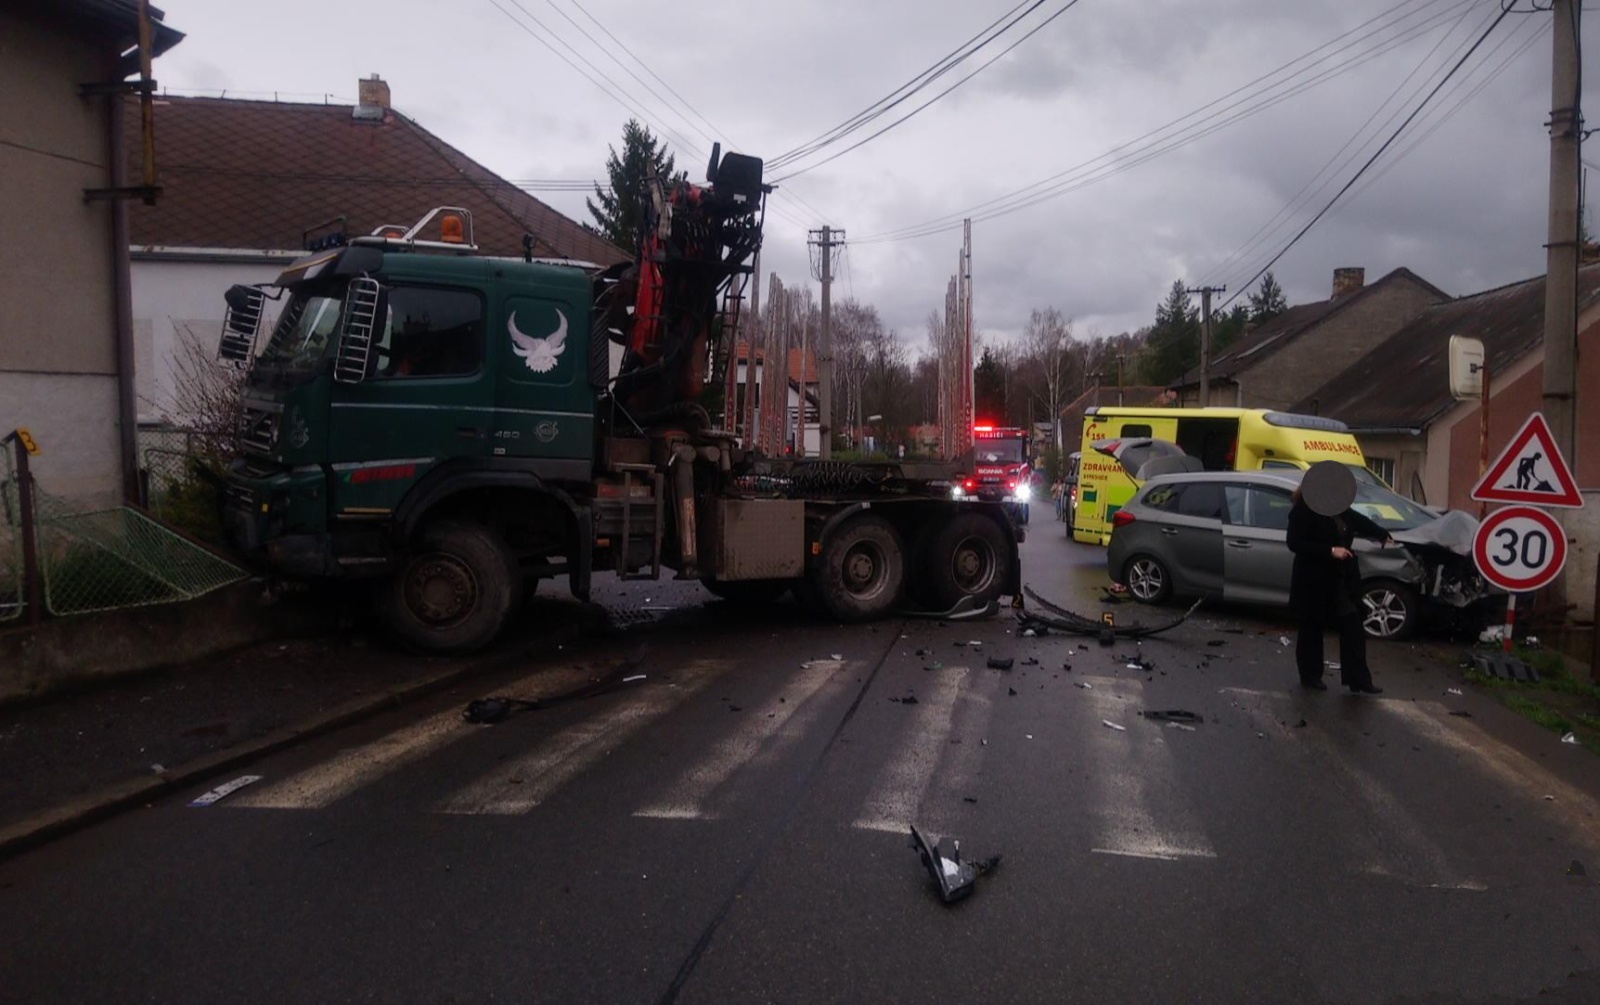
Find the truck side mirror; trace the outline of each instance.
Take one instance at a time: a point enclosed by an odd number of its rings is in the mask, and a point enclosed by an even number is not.
[[[369,277],[356,277],[348,283],[341,313],[339,341],[334,363],[334,378],[337,383],[356,384],[367,378],[374,346],[387,312],[387,293],[379,282]]]
[[[236,284],[230,287],[224,296],[227,304],[217,355],[218,360],[243,368],[248,366],[253,357],[264,310],[265,293],[259,288]]]

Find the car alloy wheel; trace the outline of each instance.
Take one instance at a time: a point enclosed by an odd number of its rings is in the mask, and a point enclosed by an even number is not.
[[[1137,600],[1148,603],[1155,603],[1164,599],[1169,589],[1167,569],[1157,560],[1147,556],[1141,556],[1130,563],[1127,570],[1127,585],[1129,590]]]

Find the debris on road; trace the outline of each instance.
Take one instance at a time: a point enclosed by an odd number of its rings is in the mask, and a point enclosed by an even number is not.
[[[915,651],[915,656],[921,657],[931,655],[931,650],[924,648],[920,648]]]
[[[1453,695],[1459,696],[1463,695],[1463,691],[1458,688],[1447,688],[1447,693]]]
[[[1561,739],[1562,744],[1577,744],[1580,742],[1573,732],[1567,732]]]
[[[913,695],[908,695],[904,697],[892,697],[888,699],[891,702],[900,703],[910,705],[919,704],[919,700]]]
[[[1200,605],[1199,599],[1173,622],[1157,625],[1132,624],[1120,625],[1079,615],[1038,595],[1031,587],[1025,586],[1024,593],[1028,599],[1043,608],[1046,613],[1036,613],[1021,609],[1016,614],[1019,623],[1025,628],[1049,628],[1087,636],[1097,636],[1103,645],[1113,644],[1106,639],[1127,638],[1136,639],[1166,631],[1183,623]]]
[[[1196,724],[1205,722],[1203,716],[1186,710],[1178,709],[1168,710],[1145,710],[1140,714],[1148,720]]]
[[[1215,639],[1207,641],[1206,645],[1212,647],[1219,647],[1227,644],[1227,640],[1221,639]]]
[[[1124,732],[1126,731],[1126,727],[1104,719],[1102,721],[1103,725],[1114,730]]]
[[[997,855],[976,863],[961,861],[959,842],[947,837],[931,843],[914,825],[910,828],[911,846],[918,851],[920,859],[933,878],[944,903],[953,903],[971,894],[978,876],[990,873],[1000,864],[1001,856]]]
[[[1075,682],[1075,686],[1081,689],[1090,690],[1088,689],[1093,689],[1091,684],[1081,681]]]
[[[1027,666],[1036,666],[1040,664],[1040,662],[1037,658],[1029,657],[1023,660],[1022,665]]]
[[[1279,639],[1280,644],[1285,647],[1290,646],[1293,642],[1286,636],[1280,636]]]
[[[244,775],[216,787],[191,801],[188,805],[192,807],[203,807],[213,805],[234,792],[258,781],[265,777],[260,775]]]
[[[1472,718],[1472,713],[1464,710],[1455,710],[1448,712],[1448,715],[1457,717],[1468,718]]]
[[[1185,724],[1180,722],[1173,721],[1167,723],[1167,727],[1193,732],[1197,731],[1195,726]]]
[[[1011,670],[1014,664],[1014,659],[1011,657],[999,658],[1001,657],[992,657],[987,660],[987,668],[1002,670]]]
[[[1016,696],[1018,693],[1015,688],[1008,688],[1008,692],[1009,696]]]
[[[943,668],[943,663],[935,661],[923,667],[925,671],[935,671]]]
[[[1034,628],[1025,628],[1022,633],[1022,637],[1029,638],[1036,637],[1038,633]]]
[[[1570,877],[1582,877],[1586,876],[1586,869],[1579,860],[1573,859],[1566,871],[1566,875]]]

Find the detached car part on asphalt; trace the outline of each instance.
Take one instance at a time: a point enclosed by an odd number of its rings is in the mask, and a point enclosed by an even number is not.
[[[1302,472],[1287,470],[1186,473],[1154,477],[1115,515],[1107,571],[1140,602],[1158,604],[1176,595],[1215,597],[1239,603],[1287,606],[1293,557],[1285,542],[1288,514]],[[1358,539],[1354,549],[1361,574],[1365,629],[1371,637],[1401,639],[1413,635],[1427,619],[1456,618],[1472,628],[1490,619],[1504,596],[1490,589],[1474,567],[1470,546],[1477,521],[1463,512],[1436,514],[1376,484],[1361,480],[1353,507],[1386,529],[1400,546],[1388,548]]]
[[[918,851],[922,862],[934,879],[943,903],[950,904],[965,898],[972,892],[977,877],[991,872],[1001,862],[1001,857],[997,855],[980,862],[965,862],[961,859],[959,842],[946,838],[931,843],[914,825],[910,828],[911,846]]]

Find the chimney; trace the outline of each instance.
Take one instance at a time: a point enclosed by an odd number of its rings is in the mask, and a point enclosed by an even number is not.
[[[1335,268],[1333,275],[1331,299],[1336,299],[1360,291],[1364,285],[1364,268],[1356,267]]]
[[[358,80],[358,105],[351,116],[357,120],[382,121],[390,108],[390,87],[376,72],[371,77]]]

